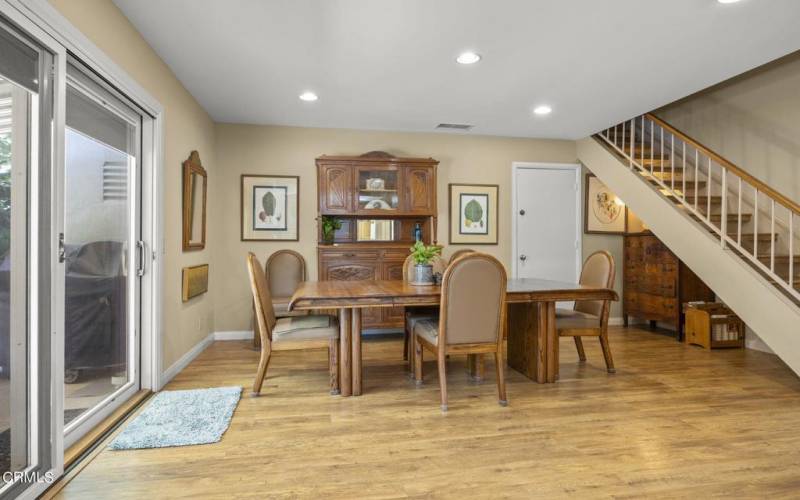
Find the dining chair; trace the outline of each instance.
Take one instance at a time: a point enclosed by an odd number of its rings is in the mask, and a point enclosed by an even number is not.
[[[273,253],[268,257],[265,270],[267,281],[272,298],[272,302],[276,318],[307,315],[308,311],[289,311],[288,307],[291,297],[300,283],[306,280],[306,263],[302,255],[295,251],[286,249],[282,249]],[[254,319],[254,347],[260,348],[260,335],[257,323]]]
[[[410,341],[414,326],[417,322],[423,319],[434,319],[438,318],[439,312],[439,307],[433,306],[422,306],[418,307],[405,307],[404,332],[404,359],[409,361],[408,366],[411,371],[413,368],[413,347]],[[406,257],[403,266],[403,280],[409,282],[413,280],[415,263],[412,254]],[[435,256],[432,262],[433,273],[444,273],[447,264],[447,260],[440,256]]]
[[[474,253],[475,251],[471,249],[459,249],[452,254],[449,261],[453,262],[454,260],[462,255],[470,253]]]
[[[264,270],[254,253],[248,253],[247,260],[251,289],[256,311],[256,320],[259,326],[261,341],[261,354],[253,386],[253,395],[259,395],[272,353],[274,351],[324,349],[328,349],[330,390],[331,394],[339,394],[338,353],[339,329],[335,318],[327,315],[311,315],[277,318],[273,308],[272,298]]]
[[[573,336],[580,361],[585,362],[586,358],[581,337],[590,336],[599,337],[608,373],[616,373],[610,349],[607,330],[610,307],[610,300],[594,300],[592,301],[576,301],[572,310],[556,308],[556,327],[559,337]],[[609,288],[613,288],[615,276],[615,266],[614,259],[608,251],[597,251],[590,255],[584,262],[579,281],[581,285]]]
[[[507,276],[504,267],[495,257],[481,253],[473,253],[459,257],[448,266],[444,273],[441,290],[440,319],[427,319],[418,321],[413,328],[414,358],[414,376],[418,385],[422,383],[423,349],[436,353],[442,412],[448,410],[446,371],[446,358],[448,354],[494,354],[499,404],[503,406],[507,405],[504,375],[504,364],[502,351],[506,312],[505,301]]]

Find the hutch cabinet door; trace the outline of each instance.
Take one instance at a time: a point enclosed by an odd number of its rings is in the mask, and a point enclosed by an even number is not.
[[[401,195],[403,183],[402,169],[392,165],[357,165],[355,169],[355,212],[360,215],[394,215],[404,211],[403,200]]]
[[[352,211],[352,199],[351,194],[353,190],[353,176],[352,167],[348,165],[321,165],[318,172],[319,190],[319,205],[320,212],[324,214],[335,213],[339,213],[346,214]]]
[[[434,167],[407,167],[405,170],[405,197],[406,195],[405,208],[406,212],[430,215],[435,215],[435,203],[436,189]]]

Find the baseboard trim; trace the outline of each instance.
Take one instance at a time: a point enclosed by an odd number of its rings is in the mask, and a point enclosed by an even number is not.
[[[214,332],[213,337],[215,341],[223,341],[246,340],[252,340],[254,334],[253,330],[246,330],[242,331],[222,331]]]
[[[195,359],[200,354],[209,346],[213,343],[215,337],[215,333],[211,333],[188,351],[180,358],[161,374],[159,387],[163,387]]]

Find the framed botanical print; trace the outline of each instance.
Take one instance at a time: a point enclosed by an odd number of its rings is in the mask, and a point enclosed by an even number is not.
[[[607,188],[604,183],[593,174],[586,174],[585,189],[584,224],[584,232],[588,234],[624,234],[626,230],[627,217],[626,206],[623,201]]]
[[[241,178],[241,241],[297,241],[299,233],[298,223],[299,217],[299,176],[257,175],[243,174]]]
[[[499,185],[468,184],[449,184],[449,244],[489,245],[498,243],[498,199]]]

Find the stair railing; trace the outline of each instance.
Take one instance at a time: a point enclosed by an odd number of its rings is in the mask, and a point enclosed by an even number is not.
[[[795,277],[795,224],[800,218],[800,205],[772,188],[713,151],[652,114],[648,113],[603,130],[596,136],[611,147],[628,162],[629,168],[640,174],[664,194],[677,202],[718,237],[722,248],[730,247],[768,277],[771,282],[785,290],[796,299],[800,301],[800,279]],[[788,274],[779,271],[776,265],[777,230],[782,229],[788,243]],[[748,239],[743,239],[744,203],[749,203],[753,210],[752,218],[753,230],[752,249],[746,246]],[[769,254],[760,253],[759,228],[764,222],[759,215],[762,208],[769,213],[766,223],[769,228]],[[714,190],[718,186],[720,204],[719,225],[715,224],[716,215],[712,213],[712,201]],[[733,232],[729,227],[729,216],[736,226]],[[701,203],[701,190],[705,190],[705,203]],[[728,206],[730,202],[735,206],[733,214]],[[691,180],[686,178],[689,172],[693,173]]]

